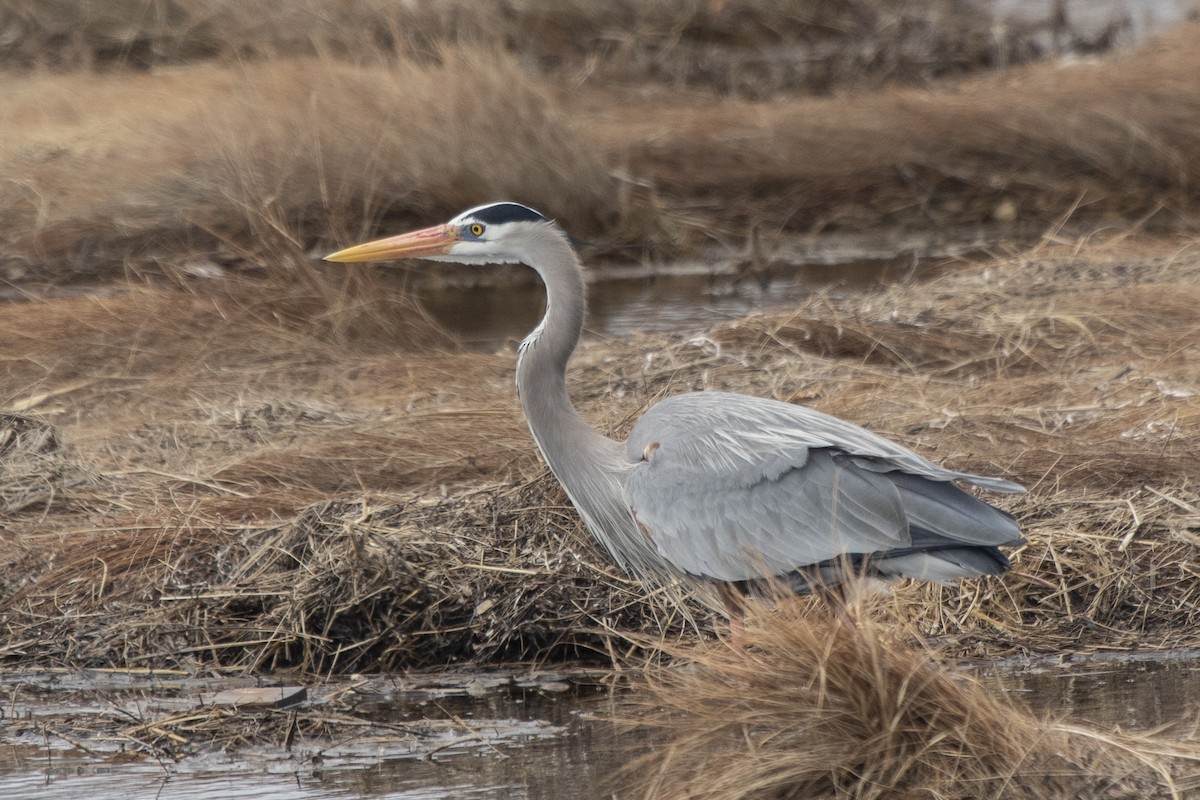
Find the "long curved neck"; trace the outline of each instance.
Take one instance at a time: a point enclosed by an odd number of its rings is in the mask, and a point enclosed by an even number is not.
[[[662,563],[648,540],[640,531],[625,500],[622,485],[630,466],[623,445],[598,433],[579,414],[570,401],[566,386],[565,369],[580,337],[586,310],[586,293],[581,264],[564,236],[558,230],[547,225],[522,257],[540,274],[547,288],[547,309],[541,324],[522,342],[517,368],[517,387],[529,427],[546,461],[595,538],[603,545],[619,564],[647,577]]]
[[[551,467],[562,480],[570,478],[560,473],[572,452],[581,446],[602,447],[617,445],[593,428],[581,417],[570,401],[565,379],[566,366],[580,338],[586,313],[586,292],[582,268],[575,253],[562,235],[548,226],[527,255],[529,263],[541,276],[547,291],[546,313],[540,324],[521,344],[516,373],[519,396],[533,435]]]

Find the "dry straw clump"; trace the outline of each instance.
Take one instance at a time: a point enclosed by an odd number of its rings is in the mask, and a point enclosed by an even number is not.
[[[954,641],[955,650],[982,655],[1032,649],[1050,653],[1077,649],[1132,650],[1153,647],[1195,647],[1195,632],[1200,621],[1200,592],[1195,569],[1200,560],[1200,518],[1193,491],[1145,486],[1123,491],[1077,493],[1065,490],[1036,491],[1012,508],[1022,518],[1029,543],[1019,550],[1018,568],[1001,582],[971,586],[960,592],[947,592],[934,587],[906,586],[897,593],[898,608],[920,608],[919,625],[926,634]]]
[[[902,643],[868,612],[851,624],[793,604],[751,617],[741,648],[720,642],[677,653],[680,663],[648,674],[631,703],[634,721],[656,744],[627,770],[639,796],[664,799],[837,798],[841,800],[934,797],[1009,799],[1184,797],[1200,785],[1200,749],[1164,735],[1128,736],[1041,720],[966,675],[947,668],[931,651]]]
[[[98,490],[102,482],[67,451],[57,430],[46,422],[16,413],[0,413],[0,513],[14,514],[33,507],[48,508],[53,505],[80,504],[96,499],[81,491],[85,487]]]
[[[678,606],[646,597],[642,587],[618,574],[588,541],[578,536],[577,524],[561,497],[553,504],[548,478],[521,487],[486,485],[442,500],[418,495],[385,503],[363,499],[323,502],[280,524],[236,524],[193,513],[147,525],[130,518],[113,520],[104,532],[63,533],[51,560],[32,546],[6,575],[3,655],[34,656],[39,663],[87,665],[128,664],[193,668],[202,663],[257,670],[298,667],[310,673],[337,673],[443,665],[454,661],[497,662],[613,659],[635,630],[647,641],[672,641],[695,631],[695,622]]]

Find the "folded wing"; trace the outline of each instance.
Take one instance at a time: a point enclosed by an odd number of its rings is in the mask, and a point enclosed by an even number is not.
[[[626,445],[628,458],[635,463],[624,483],[626,498],[641,530],[672,565],[690,574],[728,581],[752,580],[768,575],[784,575],[843,556],[872,558],[884,573],[938,579],[1000,571],[1008,564],[994,546],[1021,543],[1014,518],[956,487],[954,480],[1001,492],[1023,491],[1019,485],[1004,480],[948,470],[862,428],[804,407],[737,394],[699,392],[671,397],[650,409],[634,428]]]

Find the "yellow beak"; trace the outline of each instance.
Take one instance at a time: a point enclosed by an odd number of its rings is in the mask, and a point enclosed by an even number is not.
[[[446,255],[459,239],[457,231],[449,225],[440,225],[397,236],[373,241],[341,250],[324,257],[325,261],[342,262],[360,262],[414,258],[436,255]]]

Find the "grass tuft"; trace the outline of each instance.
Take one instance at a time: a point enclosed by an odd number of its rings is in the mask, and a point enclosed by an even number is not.
[[[869,611],[857,613],[855,623],[831,618],[823,609],[791,603],[752,615],[740,647],[718,641],[701,648],[673,650],[678,661],[669,668],[649,672],[630,702],[630,718],[656,745],[626,770],[640,797],[738,800],[791,797],[865,799],[902,797],[1011,798],[1107,798],[1182,797],[1200,774],[1200,750],[1161,732],[1144,736],[1104,733],[1073,725],[1043,720],[969,676],[949,667],[932,651],[903,642]]]

